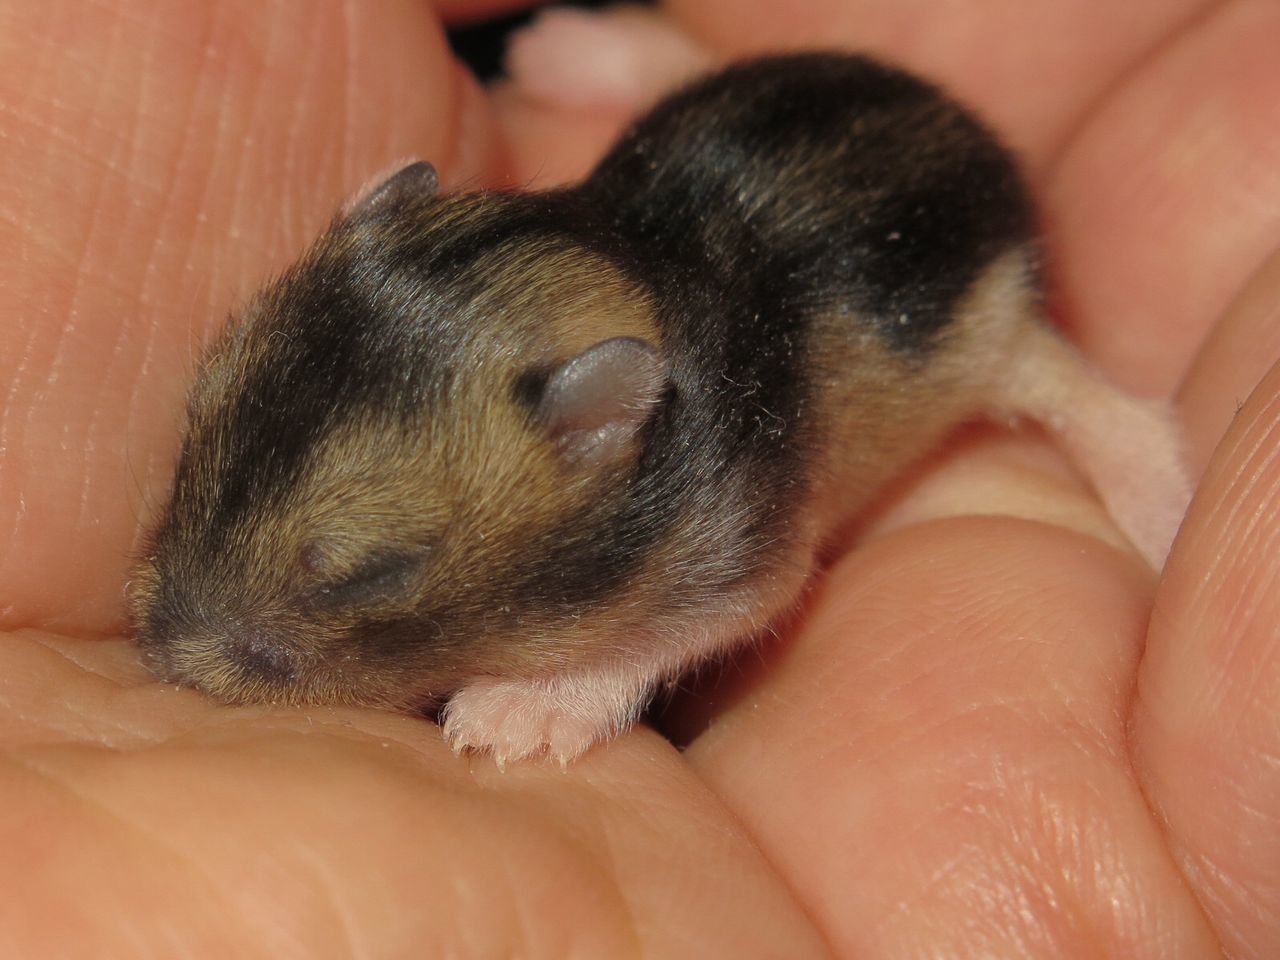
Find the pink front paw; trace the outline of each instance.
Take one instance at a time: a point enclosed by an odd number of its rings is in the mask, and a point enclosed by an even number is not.
[[[582,691],[569,681],[557,680],[516,682],[484,681],[465,686],[450,699],[444,711],[443,733],[456,754],[464,750],[490,753],[501,770],[506,763],[547,754],[564,766],[587,750],[592,744],[615,734],[631,720],[638,706],[631,701],[620,711],[618,702],[607,703],[594,696],[581,696]]]
[[[640,109],[709,67],[711,57],[662,14],[640,8],[619,7],[600,13],[568,8],[551,8],[540,12],[529,26],[511,36],[506,57],[506,72],[518,90],[532,99],[558,106],[623,106]]]

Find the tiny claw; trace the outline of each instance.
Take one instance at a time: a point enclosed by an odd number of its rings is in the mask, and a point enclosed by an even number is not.
[[[446,741],[452,753],[456,757],[461,756],[466,748],[466,745],[455,724],[450,721],[445,722],[441,728],[441,735]]]
[[[505,754],[495,753],[492,755],[497,768],[500,773],[505,773],[507,758]]]

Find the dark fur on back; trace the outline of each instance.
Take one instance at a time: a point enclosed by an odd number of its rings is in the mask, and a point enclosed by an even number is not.
[[[860,57],[803,55],[736,66],[669,99],[637,124],[606,157],[583,189],[613,220],[650,274],[652,284],[674,302],[672,327],[688,327],[691,347],[715,335],[739,347],[714,357],[736,372],[784,375],[786,348],[761,358],[754,354],[759,342],[786,344],[815,314],[836,309],[873,325],[897,351],[926,351],[953,317],[957,304],[996,256],[1032,238],[1035,217],[1011,157],[975,119],[919,79]],[[678,300],[692,295],[721,322],[681,308]]]

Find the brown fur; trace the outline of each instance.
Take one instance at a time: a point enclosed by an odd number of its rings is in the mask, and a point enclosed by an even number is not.
[[[570,663],[591,646],[591,630],[570,636],[526,616],[517,643],[507,618],[490,614],[504,599],[496,588],[526,562],[527,542],[582,510],[607,477],[567,471],[512,398],[511,385],[521,370],[565,361],[606,336],[630,336],[661,344],[647,296],[607,262],[583,249],[555,244],[489,252],[474,265],[474,274],[484,278],[469,309],[491,321],[476,328],[467,366],[456,379],[441,415],[412,431],[379,415],[354,418],[318,441],[294,490],[279,509],[255,517],[254,534],[238,543],[246,583],[240,605],[279,626],[277,643],[311,667],[306,680],[281,687],[245,675],[219,647],[220,634],[193,635],[182,649],[170,653],[166,673],[189,677],[224,699],[346,700],[406,705],[423,694],[416,676],[401,667],[381,673],[343,649],[349,632],[366,620],[409,613],[413,603],[397,602],[350,611],[301,614],[279,600],[316,578],[341,578],[369,551],[388,543],[429,540],[444,547],[432,560],[431,574],[416,585],[414,600],[465,584],[472,589],[468,612],[475,623],[492,620],[493,630],[451,659],[437,650],[429,671],[442,691],[473,674],[478,659],[494,675],[546,673]],[[289,335],[275,322],[280,299],[270,290],[210,353],[189,402],[188,443],[214,464],[231,455],[219,445],[226,398],[248,390],[254,372],[273,363],[278,340]],[[302,275],[353,255],[358,242],[369,243],[376,224],[356,231],[332,230],[293,271]],[[141,563],[131,584],[130,606],[140,618],[159,601],[159,577],[150,558]],[[434,230],[455,231],[487,205],[471,196],[447,203]],[[324,543],[324,553],[303,572],[293,560],[314,543]]]
[[[437,196],[431,168],[413,164],[344,212],[298,264],[260,295],[214,349],[191,395],[187,434],[171,500],[132,588],[139,638],[160,672],[230,700],[346,701],[410,708],[448,699],[446,733],[454,743],[517,758],[547,748],[568,758],[632,720],[656,682],[762,628],[799,596],[821,541],[958,422],[984,412],[1032,411],[1051,420],[1062,396],[1088,407],[1086,368],[1039,322],[1033,213],[1013,161],[979,123],[928,85],[863,58],[815,54],[741,65],[671,98],[638,123],[579,188],[538,194]],[[1106,438],[1093,423],[1075,434],[1086,453]],[[1157,423],[1121,401],[1111,403],[1137,426]],[[1104,478],[1120,476],[1129,464],[1111,457]],[[1054,373],[1047,392],[1035,378],[1042,365]]]

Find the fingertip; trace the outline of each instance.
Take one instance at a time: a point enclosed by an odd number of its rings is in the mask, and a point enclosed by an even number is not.
[[[1198,474],[1204,471],[1218,445],[1250,395],[1280,358],[1280,250],[1270,256],[1250,278],[1200,348],[1179,392],[1178,400],[1187,429],[1188,461]]]
[[[1280,913],[1280,889],[1272,882],[1280,851],[1280,773],[1273,759],[1280,754],[1280,724],[1276,720],[1276,703],[1280,701],[1280,563],[1280,366],[1273,366],[1232,420],[1211,458],[1159,587],[1139,679],[1133,726],[1133,749],[1146,792],[1164,820],[1173,853],[1229,954],[1268,956],[1280,950],[1276,927],[1259,919]]]

